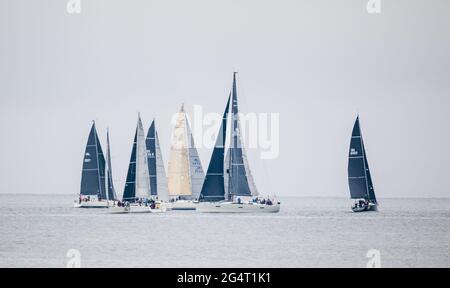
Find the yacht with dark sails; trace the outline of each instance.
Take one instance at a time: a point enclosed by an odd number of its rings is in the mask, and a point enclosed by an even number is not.
[[[196,205],[197,211],[201,212],[218,213],[277,213],[280,209],[280,202],[269,199],[260,199],[249,167],[245,150],[242,144],[237,96],[236,73],[234,73],[232,90],[228,98],[227,104],[223,115],[220,129],[218,134],[205,179],[201,191],[199,199],[200,203]],[[227,135],[229,136],[230,144],[225,157],[225,150]],[[230,132],[227,134],[228,117],[230,117]]]
[[[109,132],[107,138],[108,143],[107,160],[106,162],[105,158],[96,129],[95,121],[93,121],[86,146],[83,161],[80,193],[78,197],[78,200],[74,201],[74,207],[79,208],[108,208],[112,201],[116,200],[116,196],[112,179],[112,174],[110,157],[109,138]]]
[[[359,115],[356,120],[353,128],[349,152],[348,173],[348,179],[351,198],[355,200],[352,209],[354,212],[377,211],[378,205],[374,189],[364,144],[360,126]]]
[[[167,177],[166,175],[158,134],[156,127],[155,120],[153,120],[147,133],[146,141],[147,155],[147,161],[150,180],[150,194],[152,199],[156,201],[167,202],[170,200],[169,197]]]

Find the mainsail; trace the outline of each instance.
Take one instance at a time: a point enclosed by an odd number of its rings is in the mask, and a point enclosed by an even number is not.
[[[106,199],[105,172],[105,160],[95,126],[95,122],[93,122],[88,139],[86,147],[84,156],[82,172],[81,183],[80,195],[89,196],[96,196],[100,199]]]
[[[198,155],[193,138],[191,129],[183,106],[182,106],[180,111],[176,116],[176,121],[172,136],[170,157],[168,173],[168,187],[170,196],[175,197],[179,197],[185,199],[198,199],[204,178],[204,174],[199,156]]]
[[[147,152],[145,134],[140,116],[139,116],[135,135],[134,139],[132,152],[123,196],[123,200],[126,200],[130,202],[134,202],[136,198],[150,198],[150,186],[149,171],[147,161]]]
[[[228,164],[229,162],[228,189],[228,200],[232,200],[234,196],[252,196],[252,192],[250,188],[249,181],[247,174],[249,170],[244,160],[244,150],[242,144],[239,116],[237,96],[236,73],[234,73],[233,77],[231,117],[231,142],[228,155],[229,157]]]
[[[147,151],[148,167],[150,179],[150,187],[151,195],[158,198],[158,200],[167,201],[169,200],[168,186],[167,179],[161,152],[159,141],[158,134],[156,130],[155,121],[153,121],[148,131],[146,141]]]
[[[360,125],[359,116],[358,116],[355,122],[353,129],[349,153],[348,174],[348,178],[351,197],[353,199],[367,199],[373,203],[377,203],[370,172],[363,141]]]
[[[108,194],[108,200],[113,200],[113,201],[117,200],[117,197],[113,182],[112,172],[112,168],[110,150],[109,130],[107,130],[107,151],[106,155],[107,159],[106,164],[107,184],[106,182]]]

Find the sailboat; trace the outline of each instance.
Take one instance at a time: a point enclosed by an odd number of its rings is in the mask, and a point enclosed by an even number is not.
[[[122,200],[123,204],[110,210],[110,213],[118,214],[119,213],[151,213],[153,209],[157,209],[152,212],[162,212],[166,209],[162,206],[151,208],[150,204],[152,199],[150,184],[150,178],[148,160],[148,156],[145,133],[140,115],[139,115],[135,134],[134,138],[132,151]]]
[[[147,155],[147,159],[150,181],[150,194],[153,199],[164,202],[168,202],[169,200],[168,183],[161,151],[159,139],[158,134],[156,128],[155,120],[153,120],[149,129],[147,133],[146,141]]]
[[[201,212],[224,213],[277,213],[280,209],[280,202],[273,203],[270,199],[261,201],[258,197],[259,193],[255,186],[248,162],[245,150],[242,144],[237,96],[236,73],[234,73],[232,90],[228,98],[227,104],[222,118],[222,122],[203,185],[200,196],[200,202],[197,206],[197,211]],[[228,117],[231,117],[230,133],[229,134],[230,145],[225,158],[225,150],[227,135]]]
[[[96,129],[95,121],[93,121],[86,146],[83,161],[80,193],[77,201],[74,201],[74,207],[79,208],[107,208],[109,205],[108,196],[109,192],[106,186],[105,179],[105,159],[99,139]]]
[[[355,122],[353,129],[351,140],[349,153],[348,174],[349,187],[351,196],[355,201],[352,207],[353,212],[376,211],[378,206],[373,185],[362,135],[360,125],[359,115]]]
[[[194,141],[191,128],[184,109],[183,104],[180,111],[176,116],[176,120],[172,136],[170,158],[168,169],[168,184],[169,194],[173,201],[172,206],[172,210],[195,210],[194,202],[198,201],[204,178],[204,173],[200,159]]]

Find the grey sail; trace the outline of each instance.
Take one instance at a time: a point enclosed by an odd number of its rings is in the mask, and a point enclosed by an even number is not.
[[[168,188],[168,181],[161,150],[158,133],[155,127],[155,136],[156,140],[155,144],[156,152],[156,165],[157,185],[158,189],[157,191],[158,199],[164,201],[169,201],[170,199]]]
[[[228,99],[227,103],[222,119],[222,121],[208,168],[204,182],[200,194],[199,201],[204,202],[215,202],[225,200],[224,170],[224,155],[226,135],[228,114],[230,104],[231,94]]]
[[[205,177],[202,165],[197,149],[195,145],[194,139],[191,128],[190,129],[189,121],[186,121],[187,134],[188,140],[188,146],[187,144],[188,149],[189,169],[189,174],[191,181],[192,200],[198,200],[201,192],[202,187]]]
[[[112,174],[112,168],[111,159],[109,133],[109,129],[107,132],[107,154],[106,152],[107,160],[106,162],[107,166],[107,184],[108,196],[108,200],[112,200],[114,201],[118,199],[117,196],[114,186]]]
[[[152,196],[156,197],[160,200],[165,201],[169,200],[168,186],[167,181],[167,177],[165,171],[164,164],[160,147],[159,142],[158,134],[156,128],[155,121],[153,121],[148,131],[146,139],[147,153],[149,174],[150,178],[150,191]]]
[[[135,193],[137,198],[143,199],[147,199],[151,197],[150,184],[150,180],[148,167],[148,163],[146,141],[145,133],[141,119],[139,114],[137,126],[136,151],[136,184]]]
[[[348,171],[348,178],[351,197],[353,199],[366,199],[373,203],[376,203],[376,199],[368,163],[364,146],[360,125],[359,117],[357,117],[353,128],[349,154]]]
[[[229,180],[228,187],[228,200],[232,200],[234,196],[252,196],[252,192],[250,188],[249,181],[247,174],[246,164],[244,160],[244,156],[245,154],[242,143],[240,126],[239,122],[236,78],[236,73],[234,73],[233,78],[231,117],[232,117],[231,124],[231,141],[229,151],[229,163],[228,176]]]
[[[135,189],[136,187],[136,160],[137,128],[136,131],[134,138],[131,156],[130,159],[128,171],[125,186],[123,195],[122,200],[130,202],[134,202],[136,197]]]
[[[85,151],[83,163],[80,194],[86,196],[96,196],[100,199],[106,199],[105,172],[105,160],[98,136],[96,131],[95,122],[93,122],[89,135],[88,140]]]

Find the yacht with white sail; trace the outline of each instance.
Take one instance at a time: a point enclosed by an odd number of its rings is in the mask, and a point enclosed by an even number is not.
[[[233,86],[223,115],[222,122],[203,185],[200,194],[200,202],[197,206],[197,211],[201,212],[218,213],[276,213],[280,211],[280,202],[270,199],[260,199],[249,167],[245,150],[242,144],[237,96],[236,73],[233,73]],[[230,145],[225,158],[225,150],[227,135],[227,124],[229,115],[231,115],[231,126],[229,135]]]
[[[359,115],[356,120],[353,128],[349,152],[348,175],[349,186],[351,197],[354,201],[352,208],[353,212],[378,211],[378,205],[373,185],[365,148],[364,145],[360,124]]]
[[[132,151],[122,201],[119,205],[110,209],[110,213],[118,214],[119,213],[140,213],[163,212],[167,211],[163,203],[159,203],[152,198],[150,182],[151,184],[148,161],[150,153],[147,150],[147,143],[142,122],[139,114],[135,135],[134,138]],[[154,166],[149,165],[153,170]]]
[[[183,104],[180,111],[176,116],[176,121],[172,135],[170,157],[168,168],[168,188],[173,210],[195,210],[195,204],[198,200],[204,179],[204,173],[200,159],[194,141],[191,128]]]

